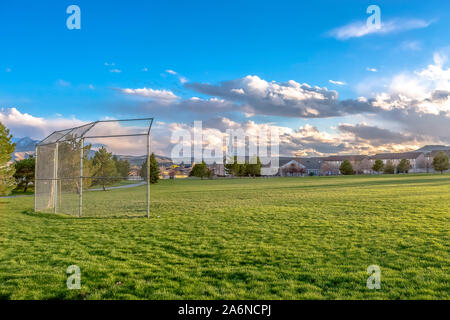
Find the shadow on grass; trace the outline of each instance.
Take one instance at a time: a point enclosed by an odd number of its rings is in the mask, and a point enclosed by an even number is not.
[[[146,215],[132,216],[121,215],[101,216],[91,217],[93,216],[87,217],[79,217],[66,214],[58,213],[54,213],[36,212],[30,209],[29,209],[21,211],[23,215],[24,214],[28,216],[37,217],[47,219],[58,219],[81,220],[94,220],[117,219],[140,219],[144,218],[147,219]]]
[[[431,185],[440,185],[450,182],[450,177],[444,177],[446,178],[442,178],[438,181],[432,179],[422,180],[424,179],[404,178],[388,180],[377,180],[379,179],[370,180],[346,182],[339,181],[335,183],[321,184],[313,185],[285,186],[280,188],[287,189],[316,189],[321,188],[340,187],[344,188],[349,187],[367,187],[385,185],[387,186],[413,184],[433,186]],[[353,175],[348,177],[354,177]]]

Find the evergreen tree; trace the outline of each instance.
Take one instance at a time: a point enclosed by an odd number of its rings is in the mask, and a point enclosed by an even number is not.
[[[153,152],[150,156],[150,183],[153,184],[157,183],[160,177],[160,171],[159,166],[156,160],[156,156]],[[141,167],[140,174],[141,177],[145,180],[147,180],[147,160],[145,160]]]
[[[67,141],[59,142],[58,145],[58,177],[62,178],[59,182],[58,188],[60,192],[76,191],[78,194],[80,191],[80,179],[77,178],[80,176],[80,161],[82,141],[81,139],[71,139],[74,137],[68,136]],[[86,190],[94,181],[89,177],[93,175],[92,160],[89,159],[91,144],[88,144],[83,146],[83,178],[83,189]],[[54,154],[51,152],[45,152],[39,155],[38,162],[42,164],[54,162]],[[57,191],[52,189],[52,193]]]
[[[160,173],[159,167],[154,153],[152,153],[150,157],[150,183],[153,184],[157,183],[159,179]]]
[[[346,175],[353,175],[354,173],[354,171],[351,162],[348,160],[344,160],[341,165],[339,169],[341,173],[341,174]]]
[[[397,167],[397,171],[400,173],[408,173],[408,172],[411,167],[410,161],[406,159],[401,159],[401,160]]]
[[[119,177],[123,178],[127,178],[129,176],[130,168],[130,163],[126,160],[121,159],[120,161],[116,155],[114,155],[113,158]]]
[[[227,163],[224,165],[225,171],[228,175],[229,174],[233,176],[239,176],[240,172],[241,172],[240,165],[237,161],[237,156],[234,156],[233,159],[233,163]]]
[[[106,191],[106,186],[112,185],[113,183],[117,182],[117,176],[118,174],[114,160],[112,158],[112,153],[107,152],[107,151],[103,146],[95,154],[93,158],[94,174],[94,184],[102,185],[104,191]]]
[[[14,162],[15,170],[14,178],[16,179],[16,180],[18,187],[23,187],[23,191],[27,193],[28,186],[30,183],[34,183],[35,179],[35,158],[33,157],[29,157],[29,158]]]
[[[387,174],[394,174],[395,172],[395,167],[392,161],[390,160],[388,160],[385,165],[384,168],[384,173]]]
[[[384,164],[382,160],[378,159],[376,159],[373,166],[372,165],[372,170],[379,173],[379,172],[383,171],[384,167]]]
[[[210,177],[211,173],[206,164],[203,160],[201,163],[195,164],[190,173],[190,176],[199,177],[203,180],[203,178],[208,177]]]
[[[262,175],[261,174],[261,167],[262,167],[259,156],[255,159],[251,159],[250,163],[246,166],[246,171],[247,175],[254,177]],[[251,163],[252,162],[257,162],[255,163]]]
[[[15,149],[15,144],[11,142],[12,136],[9,131],[0,121],[0,195],[9,195],[15,186],[15,181],[14,176],[15,170],[14,165],[10,162],[12,159],[12,155]]]

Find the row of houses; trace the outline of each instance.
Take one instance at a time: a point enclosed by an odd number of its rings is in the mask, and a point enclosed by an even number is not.
[[[355,172],[361,174],[370,174],[374,173],[372,169],[375,160],[380,159],[385,165],[389,160],[396,167],[402,159],[406,159],[410,162],[411,168],[408,172],[415,173],[423,173],[434,172],[432,165],[434,157],[438,152],[443,151],[450,157],[450,150],[433,150],[428,152],[414,151],[416,152],[393,153],[382,153],[371,156],[365,155],[339,155],[324,157],[302,158],[283,158],[280,162],[279,176],[323,175],[336,175],[340,174],[339,168],[346,159],[351,163]]]
[[[434,157],[439,151],[444,151],[450,158],[450,148],[443,150],[421,151],[398,153],[382,153],[371,156],[365,155],[336,155],[324,157],[281,157],[279,160],[279,167],[278,176],[285,176],[324,175],[340,175],[339,167],[345,160],[349,160],[357,174],[374,174],[372,168],[375,160],[380,159],[385,165],[389,160],[396,167],[402,159],[406,159],[410,162],[411,168],[408,172],[415,173],[422,173],[435,172],[432,165]],[[195,163],[175,165],[171,163],[160,164],[160,175],[163,179],[188,177]],[[213,176],[224,177],[227,175],[223,164],[215,163],[207,167],[212,171]],[[140,168],[136,166],[130,170],[130,176],[135,176],[140,180]]]

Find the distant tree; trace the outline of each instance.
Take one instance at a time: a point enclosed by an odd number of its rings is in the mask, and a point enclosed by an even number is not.
[[[131,168],[130,163],[126,160],[120,159],[120,161],[116,155],[114,155],[113,158],[113,160],[115,164],[117,172],[119,177],[123,178],[127,178],[129,176],[130,168]]]
[[[450,168],[449,159],[448,155],[445,152],[441,151],[434,156],[433,163],[432,163],[434,170],[439,171],[442,173]]]
[[[411,169],[411,165],[409,160],[405,159],[401,159],[397,167],[397,171],[400,173],[409,173],[407,172]]]
[[[378,159],[376,159],[372,167],[372,170],[378,173],[383,171],[384,167],[384,164],[382,160]]]
[[[367,158],[365,158],[361,160],[359,164],[359,167],[362,174],[366,173],[371,170],[371,161]]]
[[[168,173],[169,173],[169,177],[170,179],[174,179],[176,175],[176,168],[179,166],[176,166],[172,165],[169,170]]]
[[[385,165],[384,168],[384,173],[387,174],[394,174],[395,172],[395,167],[392,161],[390,160],[388,160]]]
[[[0,195],[8,195],[14,189],[15,185],[15,181],[14,177],[15,169],[14,165],[10,162],[12,158],[12,155],[15,149],[15,144],[11,141],[12,137],[9,130],[0,122]]]
[[[357,160],[349,163],[353,164],[352,165],[353,170],[354,174],[362,174],[364,170],[363,168],[362,161]]]
[[[344,160],[340,166],[339,169],[341,173],[341,174],[346,175],[353,175],[354,173],[354,171],[351,162],[348,160]]]
[[[15,172],[14,177],[16,180],[18,189],[23,187],[23,191],[27,193],[28,186],[30,183],[34,183],[35,179],[35,157],[29,157],[29,158],[17,161],[14,164],[15,168]]]
[[[156,157],[154,153],[152,153],[150,157],[150,183],[153,184],[157,183],[160,177],[160,173],[159,166],[157,162]]]
[[[114,160],[112,158],[112,153],[107,152],[106,148],[102,147],[95,153],[93,158],[94,174],[93,173],[94,180],[94,184],[98,184],[102,186],[104,191],[106,191],[106,186],[112,185],[113,183],[117,182],[117,176],[118,174]]]
[[[339,168],[337,165],[324,161],[321,166],[320,169],[320,173],[323,175],[336,175],[340,173]]]
[[[237,156],[234,156],[233,158],[233,162],[231,163],[227,163],[224,165],[225,171],[226,173],[231,175],[234,176],[240,176],[244,170],[242,170],[242,164],[239,164],[237,160]]]
[[[248,165],[247,163],[243,163],[241,164],[237,164],[238,171],[237,172],[237,176],[242,177],[248,176]]]
[[[80,162],[81,150],[83,153],[83,177],[90,177],[83,179],[83,189],[88,189],[94,180],[90,178],[93,174],[92,159],[90,159],[91,149],[92,145],[90,144],[84,145],[82,150],[82,141],[79,139],[72,139],[72,136],[68,136],[67,141],[59,142],[58,145],[58,177],[62,178],[58,184],[59,192],[66,191],[74,191],[78,193],[80,192],[80,179],[74,179],[80,176]],[[38,163],[42,164],[53,161],[54,157],[53,152],[44,152],[39,154]],[[48,200],[52,200],[51,196]],[[52,190],[52,193],[57,190]]]
[[[433,167],[432,163],[434,162],[427,156],[426,155],[423,159],[419,160],[418,164],[417,162],[417,167],[423,169],[425,169],[428,174],[430,170]]]
[[[203,181],[203,178],[211,176],[209,171],[210,171],[207,167],[206,163],[203,161],[200,163],[195,164],[190,173],[189,176],[200,177]]]
[[[252,158],[250,162],[246,167],[246,171],[247,175],[254,177],[262,175],[261,174],[261,166],[262,168],[261,162],[259,157],[256,157],[256,159]]]
[[[154,153],[153,152],[150,156],[150,183],[153,184],[157,183],[160,177],[160,171],[159,166],[157,162],[156,157]],[[141,177],[145,180],[147,180],[147,160],[145,160],[141,167],[140,174]]]

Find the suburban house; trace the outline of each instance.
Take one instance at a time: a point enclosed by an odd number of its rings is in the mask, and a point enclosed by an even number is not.
[[[130,169],[128,179],[131,180],[142,180],[142,177],[140,175],[141,169],[139,167],[135,166],[131,168]]]
[[[304,165],[299,161],[293,159],[281,165],[281,163],[280,162],[279,175],[282,176],[302,176],[306,174],[306,169]]]
[[[300,163],[304,166],[307,175],[320,175],[320,172],[323,161],[322,158],[318,157],[313,157],[311,158],[301,158],[299,159]]]

